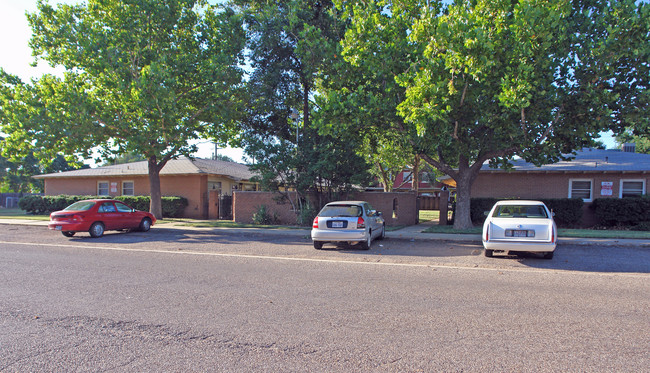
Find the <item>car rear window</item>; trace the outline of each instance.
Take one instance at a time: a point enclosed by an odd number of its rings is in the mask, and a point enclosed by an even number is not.
[[[494,212],[493,217],[505,218],[548,218],[546,211],[543,206],[539,205],[503,205],[497,207]]]
[[[360,206],[354,205],[333,205],[329,206],[325,206],[318,216],[325,217],[357,217],[362,216],[362,210]]]
[[[65,208],[64,211],[86,211],[92,208],[95,204],[95,202],[89,201],[82,201],[74,203],[73,204]]]

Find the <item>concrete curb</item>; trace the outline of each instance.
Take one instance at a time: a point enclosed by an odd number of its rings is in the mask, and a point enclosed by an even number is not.
[[[386,232],[387,239],[418,241],[442,241],[459,242],[477,244],[481,244],[481,239],[480,235],[472,234],[454,234],[432,233],[421,233],[428,226],[423,224],[406,227],[395,231]],[[221,231],[231,233],[261,235],[274,235],[300,237],[309,238],[311,232],[307,229],[279,229],[257,228],[230,228],[208,227],[193,227],[185,225],[185,223],[169,222],[170,223],[157,224],[154,229],[202,230],[210,230],[216,232]],[[650,248],[650,240],[638,239],[621,239],[560,237],[558,240],[558,245],[576,245],[587,246],[591,245],[610,246],[629,246],[643,248]],[[0,219],[0,224],[12,225],[41,226],[47,227],[48,221],[17,219]]]

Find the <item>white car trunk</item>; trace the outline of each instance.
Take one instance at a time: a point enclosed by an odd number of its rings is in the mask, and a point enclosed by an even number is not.
[[[318,217],[318,229],[347,230],[354,230],[358,229],[357,226],[358,217]]]
[[[552,227],[548,219],[526,219],[524,223],[519,219],[515,220],[506,218],[493,218],[490,227],[489,236],[491,240],[524,241],[551,241]]]

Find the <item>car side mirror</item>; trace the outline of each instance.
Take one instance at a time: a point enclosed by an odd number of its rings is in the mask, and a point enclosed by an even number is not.
[[[489,211],[484,211],[484,215],[487,217],[489,215]]]

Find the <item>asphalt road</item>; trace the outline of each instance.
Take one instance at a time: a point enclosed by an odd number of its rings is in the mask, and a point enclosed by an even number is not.
[[[70,239],[41,227],[0,225],[0,372],[77,371],[242,371],[385,372],[406,371],[543,371],[646,372],[650,363],[650,248],[603,246],[559,246],[553,261],[534,256],[485,258],[479,245],[431,241],[387,240],[375,243],[369,252],[347,247],[314,250],[307,236],[234,233],[224,230],[190,230],[155,227],[149,233],[109,233],[98,240],[82,234]]]

